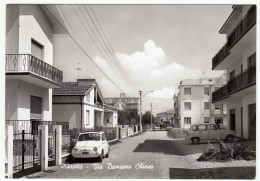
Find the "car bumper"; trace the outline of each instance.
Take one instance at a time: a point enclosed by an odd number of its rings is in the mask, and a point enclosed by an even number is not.
[[[98,157],[101,155],[97,152],[93,151],[78,151],[73,153],[72,152],[72,156],[75,158],[93,158]]]

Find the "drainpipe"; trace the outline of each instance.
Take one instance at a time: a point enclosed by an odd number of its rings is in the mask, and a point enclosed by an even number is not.
[[[82,117],[83,113],[83,105],[82,96],[80,96],[81,106],[81,132],[82,130],[82,125],[83,121]]]

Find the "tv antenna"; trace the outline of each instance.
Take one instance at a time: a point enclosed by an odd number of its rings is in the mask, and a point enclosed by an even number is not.
[[[80,63],[78,61],[78,67],[76,69],[78,72],[78,80],[79,78],[79,71],[83,70],[82,69],[81,67],[80,69]]]

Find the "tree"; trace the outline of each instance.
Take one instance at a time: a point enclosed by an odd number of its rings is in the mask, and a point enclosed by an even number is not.
[[[142,116],[142,124],[151,124],[151,112],[150,111],[146,111]],[[155,121],[155,117],[153,116],[152,115],[153,123]]]
[[[139,118],[137,111],[135,110],[126,109],[124,110],[118,111],[118,121],[120,125],[133,125],[138,124],[138,116]]]

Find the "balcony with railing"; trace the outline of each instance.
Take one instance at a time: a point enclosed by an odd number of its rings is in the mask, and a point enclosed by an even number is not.
[[[235,93],[252,86],[256,84],[256,65],[253,65],[232,79],[228,81],[228,83],[212,93],[212,102],[214,103],[224,99]]]
[[[230,53],[231,48],[253,27],[256,23],[256,6],[252,6],[247,13],[234,29],[228,36],[226,44],[222,47],[218,53],[213,57],[212,62],[212,69],[213,69],[223,61]]]
[[[8,77],[6,78],[17,78],[37,85],[48,88],[54,88],[62,86],[63,74],[63,72],[56,68],[37,58],[29,54],[6,54],[5,70]]]

